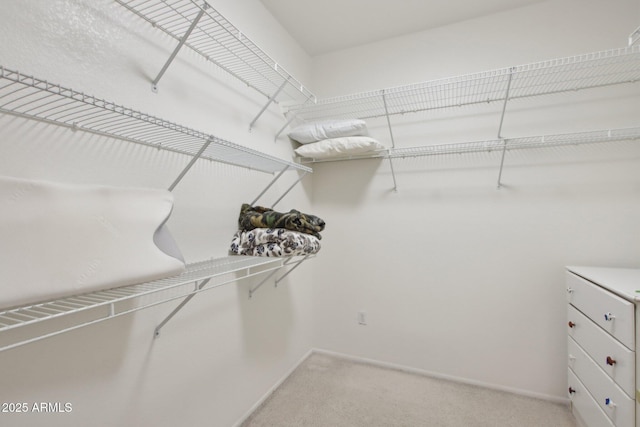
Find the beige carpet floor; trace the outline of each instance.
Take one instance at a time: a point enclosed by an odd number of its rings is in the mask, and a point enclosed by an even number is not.
[[[566,405],[460,383],[374,366],[320,353],[314,353],[302,363],[264,403],[243,423],[241,427],[389,427],[394,426],[419,427],[576,427],[575,421]]]

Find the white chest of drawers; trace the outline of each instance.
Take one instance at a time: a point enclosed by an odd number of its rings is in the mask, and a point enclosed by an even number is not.
[[[568,392],[573,412],[580,424],[589,427],[640,427],[640,371],[640,353],[637,349],[640,341],[640,269],[626,269],[591,267],[568,267],[566,282],[568,305],[567,313],[568,347]]]

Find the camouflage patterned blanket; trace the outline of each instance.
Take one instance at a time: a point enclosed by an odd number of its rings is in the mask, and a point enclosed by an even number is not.
[[[242,205],[238,222],[240,231],[249,231],[258,228],[279,228],[314,235],[316,238],[321,239],[319,232],[325,229],[325,221],[314,215],[306,214],[293,209],[285,213],[275,211],[271,209],[259,206],[252,206],[246,203]]]

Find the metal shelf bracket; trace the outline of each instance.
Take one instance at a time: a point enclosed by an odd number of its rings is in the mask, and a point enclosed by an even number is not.
[[[196,154],[185,167],[182,171],[170,186],[168,189],[169,191],[173,191],[173,190],[183,178],[186,174],[209,146],[213,142],[214,138],[210,136],[205,142],[200,149]]]
[[[293,262],[294,266],[276,280],[276,285],[280,281],[296,268],[304,261],[308,259],[312,255],[307,255],[297,261],[297,257],[285,259],[283,258],[277,261],[273,259],[269,260],[272,264],[266,269],[255,271],[251,271],[251,265],[244,269],[244,273],[241,277],[233,278],[220,283],[215,284],[206,288],[204,287],[211,281],[211,276],[203,280],[194,282],[194,288],[192,292],[188,294],[178,306],[170,313],[165,318],[154,330],[154,338],[159,338],[161,330],[195,295],[203,291],[217,287],[240,280],[259,275],[269,272],[269,274],[257,285],[249,291],[249,298],[251,298],[252,294],[268,280],[272,277],[283,267]],[[238,258],[250,258],[241,256]]]
[[[293,112],[289,112],[289,117],[285,123],[274,136],[274,141],[277,141],[278,138],[281,134],[291,123],[296,117],[297,116]],[[302,105],[301,108],[303,108],[307,105],[309,101],[313,100],[315,104],[317,101],[316,97],[312,95],[308,97],[307,97],[305,101]]]
[[[634,32],[630,34],[628,41],[628,45],[631,46],[635,45],[640,39],[640,25]]]
[[[305,177],[308,172],[307,171],[303,171],[302,173],[294,183],[272,204],[272,208],[282,200],[296,185]]]
[[[281,276],[275,280],[275,287],[277,287],[278,283],[282,280],[306,260],[311,255],[305,255],[304,258],[296,262],[293,267],[292,267],[285,273]]]
[[[272,277],[278,272],[278,269],[274,270],[255,286],[249,290],[248,295],[249,299],[251,299],[254,293]],[[306,254],[303,258],[295,262],[291,268],[285,273],[283,275],[276,279],[275,284],[276,287],[281,280],[289,274],[311,256]],[[282,263],[281,268],[290,265],[293,260],[290,258]]]
[[[274,102],[279,93],[283,90],[286,85],[288,84],[291,77],[289,76],[288,78],[283,81],[282,85],[278,88],[276,92],[275,92],[269,97],[267,102],[262,108],[253,120],[249,123],[249,129],[250,133],[255,123],[261,116],[271,103]]]
[[[177,54],[181,49],[192,32],[202,17],[209,5],[205,2],[196,17],[193,21],[191,25],[183,36],[155,79],[152,82],[152,91],[157,94],[158,88],[157,86],[159,81],[175,58]]]
[[[289,166],[287,166],[277,174],[274,178],[262,191],[251,203],[251,205],[255,205],[257,202],[273,185],[289,168]],[[301,180],[305,177],[308,172],[305,170],[303,170],[302,173],[294,183],[272,204],[272,208],[284,198]]]
[[[253,293],[257,291],[264,283],[276,274],[276,271],[273,271],[268,275],[258,284],[249,290],[248,295],[248,296],[251,300]],[[286,262],[282,264],[284,265],[282,266],[287,265],[287,262]]]
[[[498,175],[497,184],[497,189],[501,189],[502,186],[501,181],[505,157],[506,150],[507,146],[507,140],[505,139],[504,138],[503,142],[501,158],[500,166]]]
[[[274,183],[289,169],[289,166],[287,166],[279,172],[274,178],[263,190],[251,203],[251,205],[255,205],[259,199],[263,196]]]
[[[395,147],[395,142],[391,122],[387,102],[385,90],[383,89],[381,92],[382,97],[385,111],[385,114],[388,126],[391,141],[393,150]],[[392,159],[389,157],[389,163],[394,185],[393,191],[397,193],[397,183]]]
[[[504,121],[504,118],[509,97],[512,79],[515,68],[512,67],[509,73],[507,83],[501,115],[497,134],[497,138],[501,140],[503,139],[501,135]],[[502,150],[501,160],[497,182],[497,189],[500,189],[502,187],[501,180],[505,157],[507,144],[505,139]]]
[[[155,338],[159,337],[160,331],[165,324],[186,305],[199,291],[203,289],[206,284],[210,282],[210,278],[207,278],[199,283],[195,281],[195,287],[194,291],[185,298],[161,323],[155,328],[154,333]]]

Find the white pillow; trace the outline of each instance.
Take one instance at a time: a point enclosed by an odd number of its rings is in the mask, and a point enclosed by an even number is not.
[[[295,128],[287,135],[292,139],[300,143],[305,144],[332,138],[348,136],[367,135],[366,121],[359,119],[348,119],[346,120],[336,120],[308,123]]]
[[[373,138],[366,136],[349,136],[351,137],[334,138],[303,145],[294,151],[300,156],[317,159],[322,159],[336,157],[342,157],[360,154],[370,153],[376,151],[385,149],[385,147]]]

